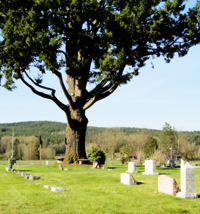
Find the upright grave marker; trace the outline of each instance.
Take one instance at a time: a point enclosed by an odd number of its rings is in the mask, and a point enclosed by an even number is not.
[[[179,192],[177,193],[177,197],[184,198],[197,198],[198,196],[196,192],[195,194],[195,189],[194,172],[194,167],[187,162],[185,165],[183,160],[181,160],[181,192]]]
[[[155,160],[145,160],[145,172],[142,172],[142,174],[147,175],[157,175],[160,174],[156,172],[156,164]]]
[[[136,163],[134,162],[128,162],[128,171],[126,172],[133,173],[137,173],[136,168]]]

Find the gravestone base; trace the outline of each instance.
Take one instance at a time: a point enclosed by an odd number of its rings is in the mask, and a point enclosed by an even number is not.
[[[198,198],[198,194],[196,193],[188,193],[178,192],[176,196],[182,198]]]
[[[153,172],[154,173],[142,172],[142,174],[147,175],[159,175],[159,173]]]
[[[138,173],[138,171],[125,171],[128,173]]]

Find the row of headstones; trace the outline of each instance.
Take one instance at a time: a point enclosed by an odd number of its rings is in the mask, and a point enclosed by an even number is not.
[[[165,175],[162,175],[158,176],[158,191],[164,193],[176,196],[182,198],[197,198],[199,194],[195,193],[194,171],[194,166],[191,165],[187,162],[185,165],[183,160],[181,160],[181,190],[179,189],[178,184],[177,184],[175,179]],[[150,175],[157,175],[160,174],[155,172],[156,167],[155,162],[154,160],[146,160],[145,163],[145,170],[146,171],[141,174]],[[126,185],[137,185],[137,183],[131,174],[125,173],[121,173],[121,183],[125,184]],[[126,172],[132,173],[136,173],[135,168],[135,162],[129,162],[128,167],[128,171]]]
[[[142,174],[151,175],[158,175],[158,173],[156,171],[156,165],[155,160],[145,160],[145,172],[142,172]],[[129,162],[128,165],[128,171],[126,172],[133,173],[137,173],[136,168],[136,163],[134,162]]]
[[[20,176],[26,178],[24,179],[35,180],[39,180],[40,178],[41,177],[31,175],[19,170],[14,169],[6,167],[6,171],[10,171],[17,172],[17,174],[22,175]],[[46,189],[49,189],[54,192],[61,191],[67,191],[63,188],[54,186],[46,185],[44,185],[45,190]]]
[[[17,174],[18,174],[22,177],[26,178],[24,179],[34,180],[38,180],[41,178],[38,176],[31,175],[19,170],[12,169],[13,172],[17,172]]]

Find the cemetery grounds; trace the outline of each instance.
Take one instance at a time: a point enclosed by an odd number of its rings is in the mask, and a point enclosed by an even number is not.
[[[137,185],[125,185],[120,183],[120,174],[127,171],[127,165],[114,164],[110,165],[105,165],[106,169],[91,169],[91,165],[73,165],[63,166],[64,169],[72,169],[70,170],[59,170],[58,164],[53,163],[49,165],[29,165],[24,162],[24,165],[14,165],[13,168],[42,178],[39,180],[29,180],[25,179],[15,172],[7,172],[5,169],[6,165],[0,165],[0,214],[23,214],[28,213],[57,214],[102,214],[106,213],[111,214],[146,214],[161,213],[182,214],[187,213],[196,214],[200,213],[200,198],[192,199],[184,199],[158,192],[158,175],[144,175],[141,173],[145,171],[144,166],[135,165],[137,173],[130,173],[139,184]],[[176,179],[180,188],[180,168],[162,168],[157,166],[155,171],[162,175],[166,175]],[[200,195],[200,168],[195,168],[195,192]],[[66,192],[53,192],[44,188],[44,185],[51,185],[64,188]]]

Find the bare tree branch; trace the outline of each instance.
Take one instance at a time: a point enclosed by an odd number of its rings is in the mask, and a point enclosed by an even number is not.
[[[43,97],[44,98],[49,99],[55,102],[57,105],[59,107],[65,112],[68,114],[70,114],[69,109],[70,108],[66,105],[65,105],[56,98],[55,94],[55,90],[50,90],[52,91],[51,95],[47,94],[44,93],[37,90],[24,79],[20,73],[20,78],[22,82],[32,90],[32,92],[39,96]],[[45,88],[47,87],[43,87],[43,86],[40,88]]]
[[[37,83],[28,75],[26,71],[23,71],[31,82],[37,86],[44,89],[52,91],[52,93],[55,93],[55,90],[51,88],[43,86]]]
[[[106,91],[106,89],[107,88],[109,87],[106,87],[105,88],[105,90],[101,91],[103,92],[101,93],[96,96],[94,96],[87,102],[86,103],[83,107],[83,110],[85,110],[89,108],[96,102],[109,96],[110,95],[117,89],[118,85],[111,85],[110,84],[111,88],[109,88],[110,89]]]
[[[60,84],[64,94],[68,101],[70,106],[74,109],[74,103],[65,86],[63,80],[61,73],[57,71],[54,71],[54,74],[58,77],[59,81]]]

